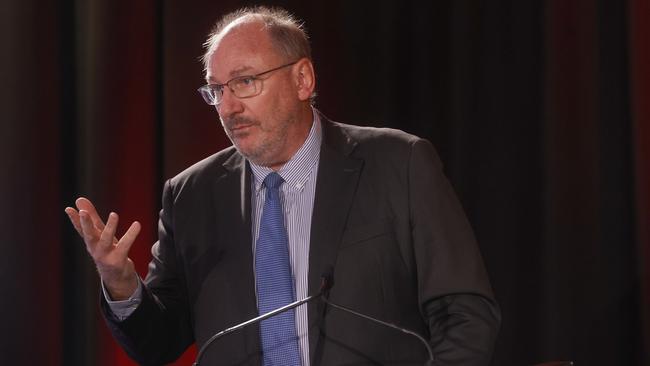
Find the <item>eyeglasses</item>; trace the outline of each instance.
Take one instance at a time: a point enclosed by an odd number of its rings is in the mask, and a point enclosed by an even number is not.
[[[224,87],[228,87],[231,92],[238,98],[248,98],[253,97],[261,93],[264,79],[259,77],[292,65],[298,62],[296,61],[253,75],[248,75],[236,77],[223,84],[208,84],[198,88],[198,91],[201,95],[207,104],[218,106],[222,101],[224,91]]]

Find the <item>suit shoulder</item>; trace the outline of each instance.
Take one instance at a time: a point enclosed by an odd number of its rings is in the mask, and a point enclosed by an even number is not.
[[[342,136],[338,141],[345,141],[341,145],[350,147],[350,156],[362,159],[370,166],[375,166],[382,170],[391,169],[402,171],[407,168],[409,164],[414,158],[423,157],[435,166],[442,166],[435,148],[428,140],[401,130],[389,128],[365,127],[331,122],[332,135]]]
[[[359,126],[335,122],[332,123],[337,126],[352,138],[360,142],[381,142],[388,143],[392,142],[398,144],[402,143],[411,144],[418,140],[421,140],[422,138],[404,131],[398,129],[382,127],[377,127]]]
[[[202,180],[207,177],[211,177],[213,178],[223,170],[224,170],[223,164],[234,156],[233,155],[238,154],[236,150],[232,145],[193,164],[185,169],[169,180],[172,186],[184,185],[190,182],[195,183]]]
[[[339,128],[355,142],[358,144],[358,148],[362,150],[368,149],[384,151],[388,153],[395,153],[401,151],[405,153],[409,151],[413,145],[419,142],[429,144],[428,140],[401,130],[390,128],[368,127],[337,123],[333,123]]]

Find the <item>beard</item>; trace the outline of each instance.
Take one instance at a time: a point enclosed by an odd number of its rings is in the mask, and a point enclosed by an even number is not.
[[[286,144],[288,132],[287,131],[291,122],[287,120],[279,121],[267,121],[263,122],[255,119],[239,115],[236,115],[228,118],[221,118],[222,125],[227,135],[239,153],[247,159],[257,165],[270,167],[287,158],[280,156]],[[238,130],[244,127],[246,130]]]

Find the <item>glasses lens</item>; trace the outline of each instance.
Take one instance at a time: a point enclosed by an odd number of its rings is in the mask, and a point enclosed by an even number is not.
[[[215,88],[211,85],[207,85],[200,87],[198,90],[201,95],[207,104],[211,105],[215,105],[218,104],[220,95],[218,88]]]
[[[238,98],[245,98],[253,96],[257,94],[259,80],[254,77],[250,76],[246,76],[231,80],[228,85],[229,87]]]

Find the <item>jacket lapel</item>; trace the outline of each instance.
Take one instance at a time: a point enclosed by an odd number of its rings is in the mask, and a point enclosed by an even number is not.
[[[258,315],[253,268],[251,221],[251,174],[245,158],[236,151],[223,165],[227,172],[216,181],[214,198],[222,200],[214,205],[224,205],[224,197],[223,192],[238,192],[238,194],[225,199],[233,213],[232,215],[224,215],[227,221],[223,227],[228,230],[233,230],[233,243],[239,246],[242,251],[244,260],[240,263],[241,269],[240,285],[235,297],[242,299],[243,309],[240,309],[244,319],[248,319]],[[248,361],[255,365],[260,364],[259,356],[261,351],[259,340],[259,325],[253,325],[243,329],[245,341],[245,349]]]
[[[308,285],[308,294],[315,294],[320,290],[322,274],[335,265],[339,245],[346,225],[348,213],[355,195],[358,181],[364,161],[349,156],[357,144],[338,124],[329,121],[321,114],[323,133],[323,142],[321,147],[311,228],[310,241]],[[236,151],[223,165],[227,172],[216,181],[214,198],[223,197],[223,189],[227,192],[237,191],[237,215],[230,215],[233,221],[228,223],[223,227],[230,227],[237,231],[235,236],[244,245],[249,245],[251,241],[251,176],[246,160]],[[246,311],[256,315],[257,311],[252,263],[252,251],[249,246],[250,260],[243,264],[240,297],[245,300]],[[314,366],[320,358],[318,344],[322,307],[319,302],[312,302],[308,306],[310,356]],[[253,356],[252,364],[258,364],[258,357],[261,351],[259,340],[259,325],[245,328],[246,353]],[[214,205],[224,205],[222,200]]]
[[[333,268],[336,261],[339,245],[345,228],[349,210],[355,194],[359,177],[363,164],[362,160],[349,156],[357,144],[339,125],[329,121],[321,115],[323,130],[323,140],[320,155],[310,237],[309,268],[308,282],[309,294],[315,294],[320,290],[322,274]],[[313,302],[308,305],[310,356],[313,366],[320,359],[318,343],[322,310],[322,305],[318,302]]]

